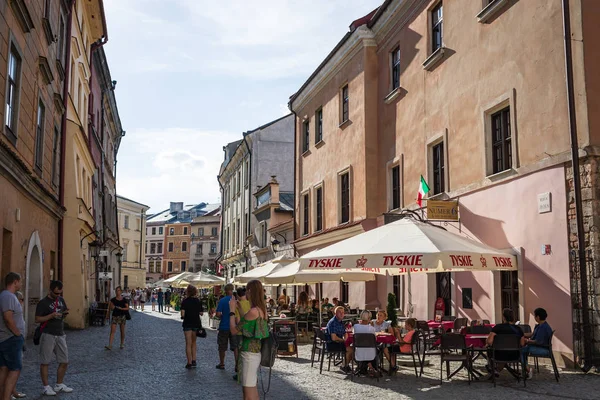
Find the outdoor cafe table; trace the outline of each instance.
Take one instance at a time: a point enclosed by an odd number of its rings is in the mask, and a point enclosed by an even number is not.
[[[396,342],[396,339],[394,335],[389,333],[385,333],[381,332],[382,333],[375,333],[376,337],[377,343],[382,344],[392,344]],[[348,336],[345,342],[346,347],[350,346],[353,342],[353,335],[355,335],[351,332],[348,332]]]
[[[427,322],[430,329],[438,329],[442,326],[445,333],[446,332],[454,328],[454,321],[442,321],[440,322],[432,321],[431,320]]]

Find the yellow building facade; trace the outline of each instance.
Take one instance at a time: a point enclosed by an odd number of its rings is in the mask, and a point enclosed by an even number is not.
[[[146,212],[149,208],[148,206],[117,195],[118,222],[119,230],[119,240],[122,250],[121,265],[119,270],[117,279],[122,288],[146,288],[146,270],[145,257],[146,251],[145,247],[146,239]]]
[[[88,108],[91,93],[90,82],[91,73],[90,56],[93,47],[98,45],[106,35],[104,12],[101,0],[92,0],[88,1],[76,0],[74,6],[70,22],[70,55],[65,72],[69,80],[66,133],[64,190],[64,205],[66,209],[63,225],[63,269],[64,297],[71,310],[66,320],[70,327],[80,329],[86,326],[88,309],[95,296],[95,280],[94,261],[91,257],[91,245],[96,239],[92,179],[97,172],[89,146],[90,140],[88,128]]]

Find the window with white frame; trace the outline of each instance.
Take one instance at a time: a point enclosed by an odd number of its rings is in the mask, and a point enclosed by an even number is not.
[[[324,218],[323,211],[324,213],[323,192],[323,185],[322,185],[315,188],[315,232],[319,232],[319,231],[323,230],[323,222]]]
[[[125,215],[124,218],[124,227],[125,229],[129,229],[129,216]]]
[[[431,10],[431,54],[443,46],[443,5],[441,1]]]
[[[303,122],[302,133],[302,153],[303,153],[309,150],[310,131],[309,128],[309,120],[307,120]]]
[[[310,233],[309,230],[309,221],[310,217],[309,206],[309,196],[308,192],[302,195],[302,205],[303,209],[302,216],[302,220],[303,226],[302,231],[302,235],[306,236]]]
[[[38,101],[36,129],[35,154],[35,169],[40,173],[42,172],[43,164],[44,133],[45,117],[45,106],[40,98]]]
[[[316,111],[315,116],[315,143],[320,143],[323,139],[323,110],[324,109],[320,108]]]
[[[60,132],[57,126],[54,129],[53,145],[52,158],[52,184],[56,189],[59,185],[59,174],[58,172],[60,167],[59,163],[60,163],[59,151],[60,141]]]
[[[427,181],[430,187],[429,197],[448,191],[448,174],[447,165],[448,159],[447,136],[447,132],[445,129],[443,132],[433,135],[427,142],[426,153],[427,167]]]
[[[491,115],[492,137],[491,143],[492,147],[492,154],[493,174],[498,173],[512,168],[512,144],[510,114],[510,106],[498,111]]]
[[[347,121],[349,120],[349,88],[347,84],[346,85],[342,87],[340,95],[341,105],[341,122],[342,124]]]
[[[20,81],[22,58],[15,44],[10,42],[9,48],[8,61],[7,88],[5,99],[5,123],[7,136],[14,142],[16,142],[17,136],[18,117]]]

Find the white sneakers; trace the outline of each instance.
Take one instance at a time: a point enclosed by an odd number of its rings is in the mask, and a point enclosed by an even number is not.
[[[73,389],[69,387],[64,384],[56,384],[53,389],[51,386],[44,386],[43,395],[48,396],[56,396],[56,394],[60,392],[69,393],[73,392]]]

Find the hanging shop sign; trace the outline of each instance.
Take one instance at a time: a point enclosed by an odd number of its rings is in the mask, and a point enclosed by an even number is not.
[[[458,201],[449,201],[431,200],[427,200],[427,220],[454,221],[459,221],[459,208]]]

